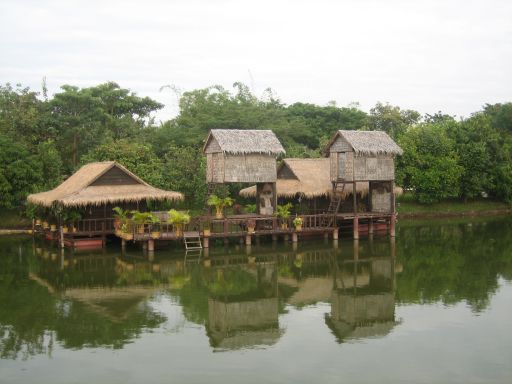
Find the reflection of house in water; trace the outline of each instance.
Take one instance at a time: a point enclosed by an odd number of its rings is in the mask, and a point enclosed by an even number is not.
[[[395,258],[373,258],[358,260],[349,260],[342,262],[340,267],[333,276],[334,286],[331,295],[331,314],[326,316],[326,323],[336,336],[339,342],[350,339],[355,339],[384,336],[390,332],[395,325]],[[347,272],[352,273],[352,280],[343,277]],[[362,270],[368,272],[361,275]]]
[[[250,348],[273,345],[277,342],[283,332],[279,327],[278,317],[279,311],[279,303],[277,295],[277,272],[275,264],[270,263],[251,266],[243,266],[242,271],[255,279],[256,283],[254,287],[240,295],[236,287],[225,290],[220,294],[213,295],[208,300],[208,321],[207,325],[208,335],[212,346],[221,350]],[[225,286],[233,286],[229,281]],[[231,296],[229,290],[234,291]]]
[[[150,308],[144,308],[149,298],[158,288],[156,283],[160,282],[159,269],[154,268],[155,264],[142,261],[125,260],[115,255],[98,253],[75,253],[65,256],[63,253],[60,257],[55,253],[56,257],[45,257],[46,253],[53,255],[49,250],[45,249],[40,252],[42,260],[37,273],[30,273],[30,278],[44,286],[52,293],[58,293],[60,297],[72,300],[83,305],[85,309],[110,321],[119,323],[125,321],[138,312],[151,312]]]

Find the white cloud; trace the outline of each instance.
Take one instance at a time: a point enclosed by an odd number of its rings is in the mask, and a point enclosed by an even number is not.
[[[512,85],[512,3],[505,1],[371,1],[277,1],[89,1],[3,1],[0,5],[0,81],[22,83],[39,90],[42,77],[46,75],[50,91],[55,92],[64,82],[87,87],[110,79],[142,95],[147,95],[169,105],[159,116],[164,119],[176,112],[176,99],[170,92],[157,92],[163,84],[174,84],[186,90],[218,84],[228,87],[236,80],[254,86],[257,95],[270,86],[287,103],[302,101],[322,104],[335,99],[341,106],[357,100],[367,110],[378,101],[386,101],[425,113],[433,113],[440,110],[450,114],[467,115],[487,103],[510,101]]]

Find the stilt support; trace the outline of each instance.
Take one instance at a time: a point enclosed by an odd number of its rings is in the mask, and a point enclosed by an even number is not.
[[[397,215],[393,214],[390,219],[390,228],[389,226],[390,235],[391,237],[395,237],[395,230],[396,220],[396,216]]]
[[[245,244],[249,246],[250,246],[252,241],[252,236],[250,235],[246,235],[245,240]]]
[[[203,237],[203,248],[209,248],[209,237]]]
[[[153,239],[149,239],[148,241],[147,248],[148,246],[148,251],[153,252],[154,250],[154,241]]]
[[[298,234],[295,232],[293,232],[292,237],[292,241],[293,243],[297,243],[298,241]]]
[[[368,224],[368,232],[369,234],[373,234],[374,232],[374,224],[372,218],[370,218]]]
[[[360,239],[359,238],[359,220],[357,216],[355,216],[353,220],[353,238],[356,240]]]
[[[333,231],[333,240],[338,240],[339,233],[339,229],[337,228],[336,227]]]

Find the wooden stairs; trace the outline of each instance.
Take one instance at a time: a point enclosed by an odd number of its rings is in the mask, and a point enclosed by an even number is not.
[[[326,212],[326,216],[322,219],[322,227],[330,227],[334,225],[336,221],[336,215],[338,212],[340,207],[343,200],[343,193],[346,185],[344,179],[337,179],[333,184],[333,189],[332,191],[330,203]]]
[[[184,232],[183,237],[186,250],[201,250],[202,248],[202,244],[199,232],[197,231],[190,231],[188,232]]]

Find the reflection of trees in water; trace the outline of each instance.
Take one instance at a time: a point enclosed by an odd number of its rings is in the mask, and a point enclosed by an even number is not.
[[[45,268],[44,263],[32,254],[30,249],[26,247],[26,240],[21,240],[12,247],[4,246],[2,250],[3,254],[0,258],[0,330],[0,358],[26,358],[38,354],[50,354],[56,341],[68,348],[98,347],[99,346],[119,348],[139,336],[144,329],[157,327],[166,320],[162,314],[156,313],[147,302],[147,295],[131,297],[127,294],[120,300],[111,296],[95,296],[95,291],[81,288],[73,290],[75,295],[79,290],[84,297],[76,300],[50,293],[48,288],[29,278],[29,272],[34,271],[44,272]],[[71,274],[60,276],[56,281],[60,284],[75,275]],[[22,251],[23,257],[18,255],[19,247],[23,247]]]
[[[404,266],[404,271],[397,279],[397,301],[407,303],[426,303],[440,301],[446,304],[453,304],[466,300],[473,310],[478,312],[487,308],[490,298],[497,288],[499,276],[509,280],[512,278],[512,243],[509,236],[512,231],[512,221],[508,218],[489,221],[461,222],[452,224],[448,221],[438,225],[402,225],[399,230],[397,244],[397,256]]]

